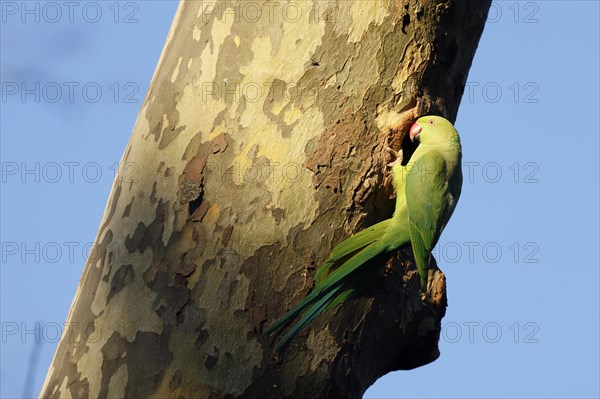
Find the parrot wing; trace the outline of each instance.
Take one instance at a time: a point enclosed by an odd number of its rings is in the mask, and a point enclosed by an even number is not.
[[[406,201],[408,214],[410,239],[421,282],[422,289],[425,291],[427,287],[427,272],[431,251],[435,245],[448,218],[448,186],[445,161],[443,156],[435,150],[431,150],[419,157],[415,162],[406,180]]]

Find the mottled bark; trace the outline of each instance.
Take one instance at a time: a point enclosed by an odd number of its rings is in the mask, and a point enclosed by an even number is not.
[[[224,397],[271,398],[360,397],[369,385],[388,371],[418,367],[438,358],[437,341],[446,304],[444,275],[434,267],[430,273],[428,300],[421,300],[410,249],[370,263],[382,270],[370,290],[321,316],[294,340],[282,358],[272,354],[273,338],[260,337],[264,328],[310,291],[315,267],[325,259],[334,245],[362,228],[392,215],[394,200],[386,168],[385,144],[400,145],[400,134],[417,115],[432,112],[454,120],[490,1],[338,1],[260,2],[211,2],[191,1],[181,2],[152,82],[121,163],[123,173],[116,178],[97,238],[100,250],[87,263],[68,318],[68,324],[42,388],[41,397],[179,398]]]

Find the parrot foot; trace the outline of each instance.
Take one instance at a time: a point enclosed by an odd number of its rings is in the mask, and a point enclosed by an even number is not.
[[[393,161],[387,164],[387,166],[391,168],[396,165],[401,165],[403,160],[403,153],[402,149],[401,149],[397,151],[387,145],[385,145],[385,149],[394,159]]]

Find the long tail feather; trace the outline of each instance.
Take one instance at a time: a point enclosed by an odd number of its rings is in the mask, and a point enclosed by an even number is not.
[[[345,280],[350,274],[367,261],[374,257],[381,252],[378,243],[376,242],[369,245],[344,262],[341,266],[330,274],[322,283],[315,286],[313,290],[300,302],[285,314],[266,330],[264,334],[268,335],[284,326],[306,309],[310,307],[309,312],[286,334],[287,342],[305,326],[309,322],[319,315],[332,301],[336,299],[336,295],[341,290],[348,288]]]
[[[326,277],[330,274],[332,269],[334,269],[341,264],[343,265],[346,258],[365,248],[365,247],[382,238],[385,234],[391,222],[391,219],[387,219],[361,231],[353,236],[343,241],[335,247],[327,260],[317,271],[315,275],[315,281],[317,285],[324,281]]]
[[[306,314],[301,318],[299,322],[295,324],[275,346],[275,351],[279,352],[286,347],[296,334],[319,315],[335,296],[338,292],[341,286],[336,286],[325,295],[316,303],[312,306]]]
[[[278,329],[283,327],[290,322],[303,311],[317,301],[327,293],[326,291],[321,291],[317,293],[313,290],[310,294],[301,301],[291,309],[264,331],[263,335],[269,335]]]
[[[351,296],[360,294],[363,290],[372,284],[377,274],[374,270],[365,268],[361,269],[359,268],[348,277],[344,281],[340,294],[335,297],[322,311],[325,312],[336,307],[338,305],[342,303]]]
[[[333,250],[329,258],[335,260],[359,249],[367,244],[371,243],[381,238],[387,230],[390,223],[391,223],[392,219],[387,219],[365,229],[361,231],[337,245]]]

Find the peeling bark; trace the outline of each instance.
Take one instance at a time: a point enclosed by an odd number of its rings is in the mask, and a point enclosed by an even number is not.
[[[327,257],[334,245],[360,229],[390,216],[393,210],[391,182],[386,178],[384,144],[400,146],[401,134],[418,115],[436,112],[454,121],[469,69],[491,2],[416,0],[253,2],[220,2],[185,1],[181,2],[151,85],[120,165],[131,172],[117,176],[97,237],[99,255],[88,260],[70,311],[66,328],[41,391],[41,397],[308,398],[358,398],[379,377],[392,370],[411,369],[434,361],[439,355],[437,344],[446,302],[444,275],[434,266],[430,272],[428,301],[419,297],[419,280],[408,248],[391,257],[380,257],[369,264],[381,270],[370,290],[321,316],[295,339],[281,359],[272,354],[273,338],[260,337],[264,328],[310,291],[315,267]]]

